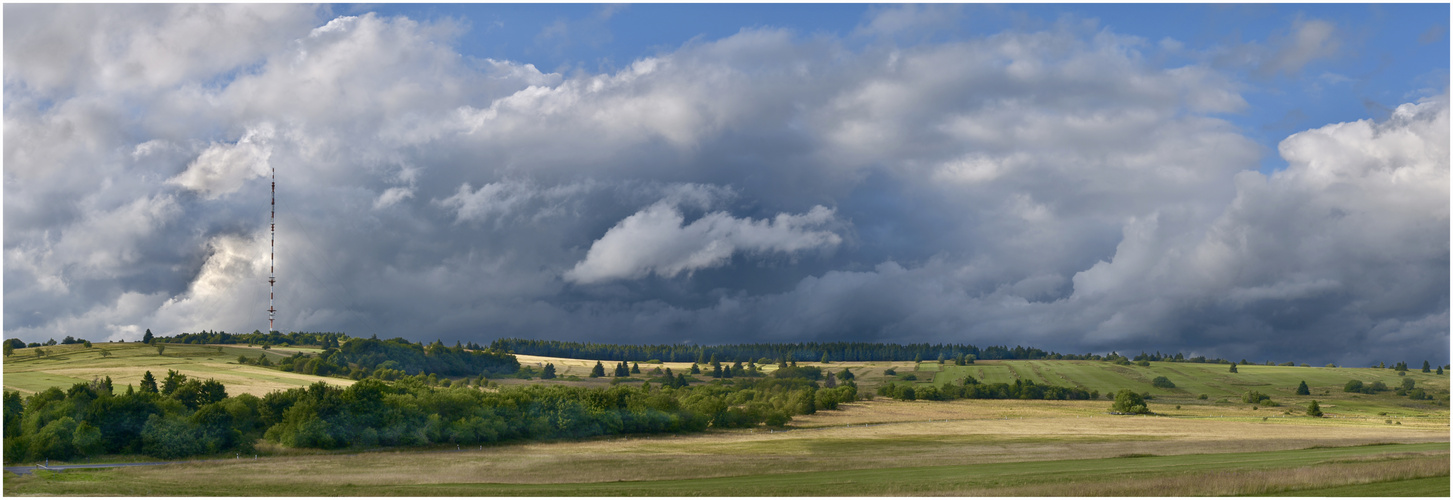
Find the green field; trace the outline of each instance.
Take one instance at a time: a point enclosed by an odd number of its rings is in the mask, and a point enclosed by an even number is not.
[[[1348,380],[1356,379],[1368,384],[1378,380],[1391,387],[1399,386],[1401,378],[1391,369],[1302,367],[1238,365],[1238,373],[1229,373],[1228,365],[1154,362],[1149,367],[1117,365],[1101,361],[1013,360],[1009,361],[983,361],[967,366],[944,365],[934,376],[932,384],[960,383],[967,375],[987,383],[1012,383],[1016,377],[1042,384],[1077,387],[1106,394],[1125,389],[1152,394],[1165,404],[1211,404],[1223,399],[1239,406],[1243,392],[1254,390],[1267,394],[1283,406],[1304,405],[1314,399],[1324,404],[1324,411],[1343,415],[1372,416],[1385,412],[1392,415],[1447,415],[1447,408],[1440,408],[1429,402],[1419,402],[1396,396],[1389,392],[1372,395],[1344,393],[1342,389]],[[1449,388],[1449,377],[1412,370],[1405,374],[1430,393],[1446,392]],[[1153,387],[1150,381],[1159,376],[1168,377],[1177,387],[1169,389]],[[1308,396],[1295,395],[1298,384],[1303,381],[1307,383],[1312,394]],[[1207,394],[1208,400],[1196,399],[1201,394]]]
[[[240,364],[236,361],[241,354],[253,359],[265,353],[274,363],[295,349],[276,349],[265,351],[260,348],[233,345],[223,346],[176,344],[164,344],[165,350],[160,356],[154,347],[139,343],[94,343],[90,349],[78,344],[43,347],[48,354],[42,357],[36,356],[35,348],[19,349],[4,361],[4,389],[30,394],[52,387],[66,388],[76,383],[109,376],[118,387],[138,383],[147,370],[160,379],[169,370],[176,370],[190,377],[215,379],[224,384],[231,395],[246,393],[261,396],[271,391],[306,386],[318,381],[344,386],[352,384],[352,380],[292,373],[261,367]],[[111,354],[103,357],[103,350]]]
[[[276,461],[237,460],[155,467],[84,470],[5,477],[5,494],[82,495],[214,495],[225,491],[257,496],[798,496],[933,495],[1068,496],[1101,495],[1330,495],[1345,490],[1349,494],[1382,496],[1392,494],[1448,496],[1448,447],[1447,443],[1421,443],[1229,453],[1167,455],[1141,454],[1089,459],[1015,461],[960,465],[908,465],[915,461],[894,451],[884,451],[899,460],[899,466],[859,468],[849,459],[844,467],[825,470],[765,472],[733,460],[756,453],[713,450],[714,454],[668,457],[677,463],[694,464],[714,456],[725,460],[710,467],[678,467],[665,478],[635,479],[629,469],[658,464],[627,445],[614,458],[590,460],[558,446],[552,450],[559,462],[528,461],[543,469],[556,469],[560,481],[476,480],[460,471],[458,464],[490,465],[499,460],[514,468],[516,457],[498,457],[513,452],[536,459],[541,452],[517,446],[479,452],[372,454]],[[448,459],[454,466],[440,466],[439,474],[416,476],[391,470],[387,464],[420,461],[434,464]],[[578,461],[595,476],[589,481],[572,481]]]

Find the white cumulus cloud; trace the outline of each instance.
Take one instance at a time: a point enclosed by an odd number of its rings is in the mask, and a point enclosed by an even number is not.
[[[711,212],[687,225],[680,210],[668,203],[657,203],[622,220],[592,245],[585,259],[565,274],[565,279],[578,283],[593,283],[617,279],[632,279],[654,274],[667,278],[701,269],[721,266],[735,254],[793,253],[811,249],[830,248],[841,243],[842,237],[829,231],[815,229],[834,220],[833,210],[817,205],[804,214],[779,214],[771,220],[754,220],[734,217],[724,212]]]

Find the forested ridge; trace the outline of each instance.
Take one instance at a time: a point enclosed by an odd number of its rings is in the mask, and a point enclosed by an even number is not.
[[[834,342],[726,344],[712,345],[677,344],[631,345],[509,338],[494,340],[489,347],[500,351],[541,356],[618,361],[638,361],[657,360],[669,362],[696,362],[701,364],[713,356],[726,361],[820,361],[899,361],[961,358],[967,356],[982,360],[1033,360],[1037,359],[1070,360],[1112,360],[1124,357],[1116,353],[1102,355],[1090,353],[1080,354],[1063,354],[1031,347],[990,346],[982,348],[969,344],[908,344],[857,342]],[[1211,363],[1229,363],[1222,359],[1208,359],[1203,356],[1189,357],[1179,354],[1142,353],[1128,360]]]
[[[387,340],[354,338],[348,340],[341,345],[323,343],[324,351],[318,354],[298,353],[280,360],[276,365],[281,370],[316,375],[348,377],[357,380],[369,377],[392,380],[408,375],[431,374],[452,377],[514,374],[521,367],[513,355],[494,349],[469,350],[459,345],[448,347],[437,341],[427,346],[400,338]],[[267,360],[266,354],[261,353],[255,358],[240,357],[238,362],[268,366],[274,363]]]

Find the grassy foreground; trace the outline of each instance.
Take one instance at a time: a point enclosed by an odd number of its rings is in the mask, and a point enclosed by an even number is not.
[[[948,466],[893,467],[861,470],[839,470],[683,479],[575,483],[513,484],[490,482],[468,482],[466,478],[449,478],[456,482],[421,484],[338,484],[325,480],[312,483],[276,482],[257,474],[218,474],[205,472],[240,472],[237,466],[202,464],[164,467],[165,475],[135,474],[136,468],[54,473],[41,472],[24,478],[6,474],[5,494],[80,495],[185,495],[380,496],[816,496],[929,495],[1081,496],[1092,495],[1261,495],[1281,493],[1319,495],[1329,494],[1448,496],[1449,455],[1446,442],[1258,452],[1041,461]]]

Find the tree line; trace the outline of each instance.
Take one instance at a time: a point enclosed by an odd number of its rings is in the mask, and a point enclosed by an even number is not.
[[[978,359],[1103,359],[1099,354],[1063,354],[1030,347],[989,346],[982,348],[967,344],[909,344],[854,342],[763,343],[708,345],[678,344],[632,345],[509,338],[493,340],[490,348],[520,354],[581,359],[595,359],[611,361],[638,361],[695,362],[704,366],[712,356],[727,362],[754,361],[763,364],[795,360],[810,361],[900,361],[942,358],[951,359],[969,356]]]
[[[291,447],[328,449],[440,444],[477,445],[523,439],[576,439],[601,435],[700,432],[710,428],[732,428],[786,424],[794,416],[814,413],[857,398],[856,386],[849,383],[830,389],[804,378],[742,378],[691,387],[652,385],[587,388],[552,385],[533,385],[485,389],[459,384],[443,387],[428,384],[434,377],[409,376],[392,383],[368,377],[344,389],[320,382],[304,388],[275,391],[260,398],[247,394],[228,396],[222,384],[170,372],[160,382],[147,371],[137,388],[116,389],[109,379],[76,384],[67,390],[52,388],[23,399],[17,391],[4,393],[4,449],[6,462],[73,458],[105,454],[143,454],[165,459],[249,451],[258,439]]]
[[[157,342],[189,344],[237,344],[293,346],[300,345],[316,345],[322,347],[336,347],[350,339],[346,334],[337,332],[293,332],[285,333],[274,331],[265,333],[256,330],[251,333],[230,333],[223,331],[205,330],[193,333],[182,333],[168,337],[154,337]],[[152,341],[149,329],[142,341],[148,343]]]
[[[1052,400],[1086,400],[1099,398],[1099,392],[1072,387],[1037,384],[1030,380],[1017,379],[1012,383],[981,383],[973,377],[966,377],[962,384],[945,384],[941,386],[931,386],[899,385],[895,382],[877,387],[877,395],[903,400],[1001,399]]]

